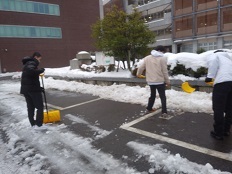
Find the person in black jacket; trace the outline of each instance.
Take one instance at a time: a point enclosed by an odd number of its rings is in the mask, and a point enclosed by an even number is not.
[[[40,62],[42,58],[41,54],[39,52],[35,52],[32,57],[24,57],[22,61],[23,65],[21,81],[21,86],[20,93],[24,95],[27,105],[28,115],[29,121],[32,127],[36,129],[43,129],[42,124],[43,126],[43,100],[42,95],[43,89],[40,85],[40,81],[39,80],[40,74],[44,72],[46,70],[43,68],[38,68]],[[35,111],[37,108],[36,119],[34,119]]]

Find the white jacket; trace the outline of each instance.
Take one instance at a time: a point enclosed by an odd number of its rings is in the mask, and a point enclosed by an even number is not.
[[[208,63],[208,72],[207,77],[209,78],[213,78],[214,80],[214,85],[218,83],[226,82],[231,81],[232,81],[232,59],[228,53],[224,52],[219,52],[212,54],[209,59],[207,63]]]
[[[146,70],[146,80],[149,85],[154,85],[168,83],[169,85],[170,81],[168,76],[167,61],[166,57],[163,57],[163,53],[155,50],[153,50],[152,52],[151,50],[151,55],[145,57],[143,62],[139,67],[137,73],[138,76],[141,75],[144,70]]]

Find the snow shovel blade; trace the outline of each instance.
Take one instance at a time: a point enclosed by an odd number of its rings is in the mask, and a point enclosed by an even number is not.
[[[186,82],[182,83],[182,87],[181,85],[182,90],[188,93],[191,93],[195,91],[196,89],[191,87],[188,82]]]
[[[213,86],[213,82],[214,84],[213,80],[212,82],[206,82],[207,85]]]
[[[44,116],[43,123],[50,123],[59,122],[60,120],[60,111],[58,110],[50,110],[52,111],[44,112]]]

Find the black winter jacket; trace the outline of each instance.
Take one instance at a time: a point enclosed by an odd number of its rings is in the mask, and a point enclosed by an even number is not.
[[[41,92],[42,90],[40,86],[39,75],[44,72],[44,69],[38,69],[39,62],[37,59],[30,57],[26,57],[22,60],[24,67],[23,65],[21,81],[21,86],[20,93],[22,94],[26,94],[29,92]]]

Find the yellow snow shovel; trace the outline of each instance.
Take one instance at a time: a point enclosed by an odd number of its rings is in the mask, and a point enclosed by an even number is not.
[[[185,83],[182,83],[181,87],[183,91],[188,92],[186,93],[191,93],[195,91],[196,89],[190,86],[188,82],[183,82]]]
[[[213,86],[213,83],[215,82],[206,82],[207,85]]]
[[[43,90],[44,97],[46,109],[46,112],[44,112],[44,116],[43,123],[50,123],[59,122],[60,120],[60,111],[58,110],[52,110],[48,111],[47,102],[46,97],[45,90]],[[45,74],[43,74],[39,76],[41,76],[41,77],[43,89],[44,89],[43,75]]]

